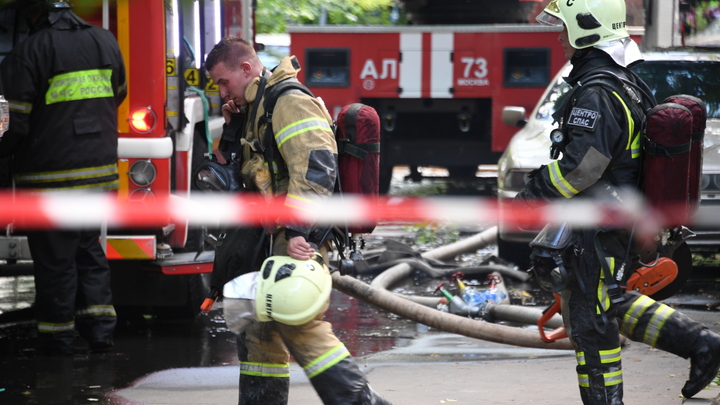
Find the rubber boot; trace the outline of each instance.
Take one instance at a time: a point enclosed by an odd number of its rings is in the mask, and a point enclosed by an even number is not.
[[[623,382],[608,384],[605,379],[601,370],[589,370],[582,367],[578,367],[578,374],[581,375],[586,372],[586,381],[581,382],[580,387],[581,398],[584,405],[623,405],[622,396],[623,398]],[[613,367],[611,371],[613,370],[617,371],[617,367]]]
[[[713,381],[717,376],[720,369],[720,335],[709,330],[703,325],[678,312],[674,312],[668,319],[662,328],[656,346],[657,348],[685,358],[689,358],[691,362],[691,368],[689,377],[681,391],[684,398],[691,398]]]
[[[289,377],[266,377],[240,374],[240,384],[239,405],[287,405],[288,401],[289,385]]]
[[[622,306],[628,306],[626,310],[618,312],[627,314],[621,321],[621,332],[633,340],[640,341],[657,348],[690,360],[691,366],[689,377],[681,391],[684,398],[690,398],[708,385],[717,376],[720,369],[720,335],[709,330],[703,325],[665,305],[657,302],[647,297],[637,295]],[[628,319],[636,321],[636,325],[629,325]]]
[[[361,371],[352,357],[347,357],[328,369],[310,379],[313,386],[325,405],[392,405],[383,398],[371,388],[364,375]]]
[[[607,386],[605,387],[607,403],[614,405],[623,405],[622,396],[623,398],[623,383],[619,383],[619,384]]]

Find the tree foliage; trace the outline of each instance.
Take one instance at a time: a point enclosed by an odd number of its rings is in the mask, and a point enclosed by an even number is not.
[[[258,0],[256,14],[257,33],[284,33],[288,25],[300,25],[321,24],[321,19],[325,18],[325,24],[332,25],[390,25],[392,9],[396,2],[392,0]]]

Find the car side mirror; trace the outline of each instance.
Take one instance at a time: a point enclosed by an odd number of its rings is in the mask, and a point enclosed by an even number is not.
[[[524,107],[513,106],[503,107],[502,114],[502,122],[509,126],[520,127],[524,127],[527,122],[526,115],[525,117],[526,112]]]

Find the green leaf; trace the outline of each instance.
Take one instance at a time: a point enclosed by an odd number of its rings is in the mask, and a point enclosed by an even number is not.
[[[327,16],[327,25],[391,25],[390,14],[395,1],[390,0],[266,0],[260,0],[256,12],[256,24],[258,33],[284,33],[289,25],[315,25],[319,23],[324,9]],[[401,17],[401,22],[406,20]]]

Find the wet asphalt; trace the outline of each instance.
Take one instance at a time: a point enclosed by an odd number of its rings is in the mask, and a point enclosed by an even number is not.
[[[205,403],[234,403],[234,388],[238,370],[234,335],[226,329],[218,307],[209,314],[178,320],[147,316],[142,318],[121,316],[112,352],[102,354],[90,354],[82,340],[77,342],[75,356],[65,358],[41,357],[34,350],[35,327],[29,302],[11,302],[7,296],[16,294],[27,299],[32,296],[31,276],[15,278],[0,278],[0,307],[4,311],[0,316],[0,404],[66,404],[70,405],[91,404],[133,405],[143,403],[182,403],[179,398],[192,398],[207,389],[207,395],[219,395],[217,388],[225,394]],[[472,362],[505,359],[539,359],[543,362],[558,357],[572,359],[572,353],[547,350],[533,350],[489,343],[438,331],[380,310],[334,290],[327,317],[333,324],[336,333],[373,379],[384,373],[394,374],[382,364],[410,364],[405,373],[395,372],[398,377],[414,371],[412,364],[425,368],[424,362],[443,361],[429,369],[451,373],[463,364],[481,374],[483,368]],[[691,310],[716,329],[720,329],[720,282],[716,276],[720,268],[700,268],[680,294],[666,301],[679,308]],[[297,391],[295,404],[304,404],[302,395],[315,396],[297,365],[293,369],[293,387],[304,387]],[[438,282],[418,274],[407,285],[398,287],[398,291],[429,290]],[[190,388],[188,392],[169,402],[147,402],[148,389],[163,387],[159,395],[165,399],[177,389]],[[509,280],[508,287],[513,297],[519,297],[518,291],[534,292],[531,285],[521,285]],[[680,363],[675,369],[687,368]]]

